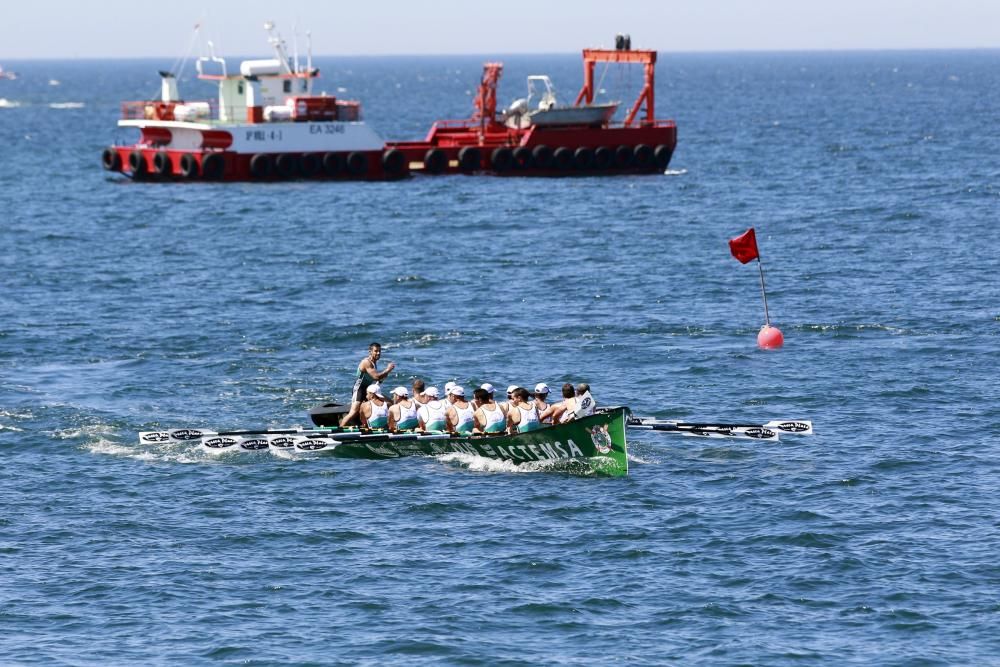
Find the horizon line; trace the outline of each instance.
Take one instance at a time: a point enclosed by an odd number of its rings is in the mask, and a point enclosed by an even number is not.
[[[790,48],[663,51],[659,49],[632,49],[636,50],[654,50],[657,54],[686,55],[788,54],[854,53],[911,52],[967,52],[1000,51],[1000,46],[962,46],[960,47],[856,47],[834,48]],[[575,56],[580,56],[582,50],[573,52],[559,51],[519,51],[503,53],[494,52],[440,53],[395,53],[361,54],[339,53],[313,54],[311,58],[400,58],[486,57]],[[64,56],[24,57],[8,57],[0,56],[0,61],[15,62],[36,62],[78,60],[82,61],[93,60],[135,60],[176,59],[175,55],[126,56],[118,55],[99,55],[77,56],[66,55]],[[225,58],[259,58],[259,55],[238,54],[230,56],[219,56]],[[300,62],[306,58],[300,55]]]

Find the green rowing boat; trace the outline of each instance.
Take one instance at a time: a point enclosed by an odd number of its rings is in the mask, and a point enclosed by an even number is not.
[[[366,459],[387,459],[415,455],[439,455],[453,453],[462,453],[518,463],[534,462],[557,463],[583,463],[596,473],[611,476],[625,476],[628,471],[625,428],[627,408],[615,408],[609,412],[599,413],[563,424],[547,426],[533,431],[511,435],[395,434],[373,435],[362,438],[339,440],[336,432],[329,435],[338,442],[332,447],[323,447],[322,452],[336,457]]]

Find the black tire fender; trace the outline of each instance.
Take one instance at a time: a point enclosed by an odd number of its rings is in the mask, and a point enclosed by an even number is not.
[[[273,163],[270,155],[266,154],[255,154],[250,160],[249,166],[251,175],[255,178],[260,179],[265,179],[271,176],[273,168]]]
[[[119,153],[116,149],[108,147],[102,153],[102,164],[105,169],[109,171],[115,171],[120,172],[122,168],[122,161]]]

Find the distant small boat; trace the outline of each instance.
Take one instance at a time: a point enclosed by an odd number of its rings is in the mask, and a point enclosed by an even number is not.
[[[4,70],[2,66],[0,66],[0,79],[12,80],[16,80],[18,77],[18,73],[7,70]]]

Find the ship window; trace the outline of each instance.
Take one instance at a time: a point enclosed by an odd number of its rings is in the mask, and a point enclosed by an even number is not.
[[[283,90],[286,94],[291,92],[291,82],[290,80],[287,80],[283,81]]]
[[[239,82],[238,85],[237,89],[238,95],[242,96],[244,93],[244,86],[243,82]]]

